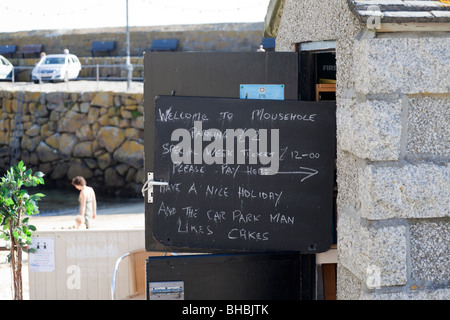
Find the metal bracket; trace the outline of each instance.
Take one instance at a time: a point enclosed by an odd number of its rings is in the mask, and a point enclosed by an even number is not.
[[[149,292],[149,296],[150,300],[184,300],[184,281],[169,281],[165,282],[149,282],[148,284]]]
[[[147,175],[147,181],[142,189],[143,196],[145,196],[145,191],[149,192],[148,193],[148,203],[153,203],[153,187],[156,186],[168,186],[169,184],[168,182],[164,182],[154,181],[153,179],[154,175],[153,172],[148,172]]]

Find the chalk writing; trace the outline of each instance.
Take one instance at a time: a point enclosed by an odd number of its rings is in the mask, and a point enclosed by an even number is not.
[[[270,222],[272,222],[284,224],[289,224],[294,225],[295,218],[293,215],[292,217],[290,216],[283,215],[279,213],[275,214],[270,214]]]
[[[197,217],[199,210],[198,208],[194,208],[191,206],[186,207],[182,208],[182,212],[185,214],[186,218],[197,218]]]
[[[242,210],[236,210],[234,211],[233,212],[233,220],[234,222],[243,223],[255,222],[259,222],[260,220],[261,215],[256,215],[251,213],[247,214],[244,214],[240,211]]]
[[[221,173],[227,175],[232,175],[234,179],[236,176],[236,175],[240,168],[240,165],[236,165],[238,166],[234,168],[230,166],[226,165],[222,165],[221,168]]]
[[[258,241],[265,241],[269,240],[269,232],[260,232],[243,229],[233,228],[235,229],[230,230],[228,234],[228,238],[232,240],[240,239]]]
[[[292,176],[297,175],[301,177],[300,181],[303,182],[306,180],[311,178],[319,173],[319,171],[311,168],[300,167],[298,171],[282,172],[278,172],[279,175],[290,175]],[[263,169],[260,169],[260,173],[263,174]]]
[[[181,191],[181,183],[173,183],[175,184],[170,184],[166,186],[160,186],[160,189],[161,193],[180,193]]]
[[[172,147],[165,146],[165,150],[171,150],[171,162],[178,164],[189,165],[193,164],[200,165],[206,165],[223,164],[225,158],[226,164],[246,164],[248,159],[248,164],[257,164],[258,160],[263,165],[269,165],[269,167],[265,167],[265,174],[270,175],[277,174],[279,167],[279,129],[270,129],[270,139],[271,151],[268,150],[268,129],[262,129],[257,130],[252,128],[244,130],[240,128],[236,129],[226,129],[226,133],[225,138],[219,129],[213,128],[203,130],[203,121],[194,121],[194,128],[193,132],[199,132],[192,139],[190,131],[184,128],[178,128],[172,131],[171,136],[171,141],[178,141],[179,143]],[[203,147],[203,142],[211,142],[205,147]],[[246,146],[248,141],[248,149]]]
[[[332,207],[334,164],[335,120],[329,111],[333,105],[300,105],[296,102],[283,102],[258,101],[255,108],[255,101],[247,100],[174,97],[159,97],[156,103],[154,163],[156,181],[166,181],[170,184],[154,189],[152,237],[163,245],[177,248],[215,250],[261,251],[276,250],[306,251],[311,253],[329,249]]]
[[[238,198],[241,199],[241,198],[248,199],[255,199],[255,198],[263,200],[268,200],[274,203],[275,207],[280,203],[280,200],[283,193],[283,191],[276,192],[272,192],[256,191],[252,189],[248,189],[242,186],[240,186],[238,190]]]
[[[164,202],[162,202],[160,206],[158,211],[158,215],[162,215],[166,216],[166,217],[175,215],[177,211],[175,207],[169,207],[164,204]]]
[[[173,163],[173,168],[172,172],[175,174],[183,174],[185,173],[193,175],[194,174],[203,174],[207,171],[206,170],[205,166],[190,165],[186,165]]]
[[[224,187],[217,187],[213,185],[208,185],[206,188],[205,196],[207,197],[210,196],[214,196],[223,197],[227,198],[229,196],[228,189],[227,187],[223,188]]]
[[[176,111],[172,112],[172,107],[170,107],[164,112],[161,110],[159,110],[159,119],[164,122],[172,121],[185,120],[189,120],[198,121],[196,120],[207,121],[209,117],[205,114],[199,112],[195,113],[192,113],[180,111]]]
[[[216,223],[222,222],[222,221],[226,220],[226,213],[225,211],[209,210],[208,209],[207,214],[208,219],[213,221]]]
[[[311,114],[289,113],[274,113],[266,112],[264,108],[259,110],[254,110],[251,115],[251,120],[269,120],[276,121],[274,120],[289,121],[307,121],[312,122],[316,121],[317,115],[318,114]]]
[[[205,235],[210,236],[214,233],[213,232],[209,225],[202,225],[190,223],[189,221],[182,222],[181,218],[180,217],[177,221],[178,229],[178,233],[193,233],[197,235]]]

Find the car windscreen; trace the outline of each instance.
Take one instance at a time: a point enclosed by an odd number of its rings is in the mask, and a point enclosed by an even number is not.
[[[64,64],[65,62],[65,58],[63,57],[48,57],[47,59],[46,57],[42,64],[46,65],[55,64]]]
[[[0,58],[0,64],[3,65],[9,66],[10,64],[8,61],[2,58]]]

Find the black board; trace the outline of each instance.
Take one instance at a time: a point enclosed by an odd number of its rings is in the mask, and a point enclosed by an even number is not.
[[[151,238],[167,248],[184,250],[195,249],[205,252],[222,251],[299,251],[303,253],[317,253],[327,251],[330,247],[331,242],[335,147],[335,103],[321,102],[275,101],[159,96],[155,104],[154,180],[170,182],[169,187],[155,187],[151,229]],[[257,143],[263,135],[262,129],[266,129],[268,141],[275,137],[278,129],[278,151],[269,144],[267,152],[277,151],[279,158],[278,168],[274,157],[263,165],[260,151],[248,145],[245,160],[235,158],[235,164],[227,164],[226,133],[226,129],[233,130],[241,129],[248,134],[253,128],[258,135],[253,138]],[[198,134],[190,135],[192,151],[190,155],[191,162],[175,163],[171,151],[184,139],[171,137],[177,132],[200,132],[200,140],[194,141]],[[207,163],[212,159],[203,153],[216,141],[225,147],[217,155],[222,155],[223,164]],[[201,139],[214,133],[211,129],[217,129],[216,134],[208,142]],[[242,151],[235,139],[234,155]],[[256,154],[256,163],[250,164],[249,154]],[[204,158],[194,158],[199,155]]]
[[[150,291],[154,288],[169,286],[177,286],[181,288],[172,300],[290,300],[299,300],[303,298],[300,281],[303,272],[302,267],[304,258],[298,253],[288,252],[286,253],[266,253],[197,255],[158,257],[150,257],[146,262],[147,284],[147,299],[152,300],[162,299],[169,300],[169,295],[162,294],[158,296],[157,290]]]
[[[298,93],[299,85],[298,52],[272,52],[260,53],[254,52],[146,52],[144,56],[145,78],[144,84],[145,120],[144,134],[145,160],[145,173],[155,172],[154,159],[154,132],[155,114],[154,105],[155,97],[161,95],[171,95],[197,97],[232,98],[240,98],[240,84],[283,84],[285,88],[285,99],[297,101],[299,97]],[[169,250],[154,240],[151,233],[153,229],[153,203],[148,203],[145,196],[145,225],[146,231],[145,246],[148,251],[166,251]]]

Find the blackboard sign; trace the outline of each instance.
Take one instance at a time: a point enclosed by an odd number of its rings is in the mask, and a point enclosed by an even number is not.
[[[152,237],[165,247],[186,249],[193,248],[208,251],[299,251],[305,253],[317,253],[327,251],[331,245],[335,144],[335,103],[228,99],[160,96],[156,98],[155,115],[154,180],[170,182],[168,186],[155,187],[152,217]]]

